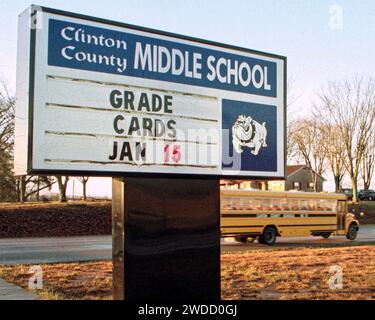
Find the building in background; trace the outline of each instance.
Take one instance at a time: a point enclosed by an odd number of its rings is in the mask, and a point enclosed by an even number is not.
[[[311,171],[309,167],[305,165],[292,165],[287,167],[287,178],[285,182],[285,190],[287,191],[292,190],[310,192],[314,192],[314,182],[313,177]],[[318,174],[317,179],[317,192],[321,192],[324,191],[323,185],[326,179]]]
[[[256,180],[221,180],[221,187],[231,189],[246,189],[259,190],[282,191],[288,191],[292,190],[310,192],[314,192],[314,183],[310,168],[305,165],[291,165],[287,167],[286,172],[287,176],[285,181],[281,180],[268,181]],[[317,191],[320,192],[324,191],[323,186],[325,180],[324,177],[318,175],[317,187]]]

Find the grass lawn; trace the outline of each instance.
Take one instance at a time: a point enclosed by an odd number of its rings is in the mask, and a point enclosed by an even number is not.
[[[250,252],[226,253],[222,255],[222,299],[375,299],[375,246],[360,246],[356,247],[328,248],[268,249],[255,250]],[[37,292],[42,299],[111,299],[112,271],[112,262],[96,262],[94,263],[78,263],[47,265],[42,265],[44,273],[44,289]],[[27,288],[30,275],[28,274],[29,266],[0,266],[0,278],[23,287]],[[329,271],[332,266],[341,267],[343,274],[343,289],[330,290],[328,284],[329,278],[333,273]]]
[[[54,264],[47,264],[41,265],[43,272],[43,289],[35,292],[44,300],[107,300],[112,299],[112,262],[90,262],[88,263],[76,263]],[[20,265],[18,266],[0,266],[0,277],[4,280],[22,287],[28,290],[28,282],[30,277],[29,270],[30,266],[26,265]]]
[[[283,250],[262,250],[236,254],[227,254],[222,256],[222,299],[332,299],[336,300],[347,299],[375,299],[375,246],[362,246],[360,247],[323,248],[306,248]],[[338,266],[342,268],[343,278],[343,288],[339,290],[331,290],[328,283],[329,279],[334,273],[329,271],[332,266]]]

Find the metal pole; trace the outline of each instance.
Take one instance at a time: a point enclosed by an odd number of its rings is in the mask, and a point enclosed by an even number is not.
[[[220,194],[219,181],[214,179],[205,179],[113,178],[112,183],[113,188],[112,203],[113,227],[113,286],[114,298],[139,301],[148,300],[168,301],[197,300],[220,300]]]

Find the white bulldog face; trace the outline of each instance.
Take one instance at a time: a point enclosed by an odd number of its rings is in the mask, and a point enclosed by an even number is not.
[[[248,117],[241,115],[240,115],[236,121],[233,126],[233,132],[238,139],[244,141],[248,140],[252,136],[253,130],[253,129],[251,125],[252,118],[250,116]]]
[[[234,124],[232,128],[232,141],[234,149],[237,153],[243,153],[243,147],[246,147],[250,149],[251,154],[258,155],[261,147],[266,148],[267,146],[266,137],[267,139],[267,134],[266,123],[264,122],[261,124],[256,121],[250,116],[247,117],[243,115],[240,115]]]

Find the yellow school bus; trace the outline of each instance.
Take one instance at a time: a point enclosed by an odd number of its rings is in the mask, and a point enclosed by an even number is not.
[[[234,237],[239,241],[244,242],[258,238],[259,243],[270,245],[274,244],[277,237],[291,237],[320,236],[326,238],[332,235],[346,236],[350,240],[355,240],[360,226],[353,213],[348,213],[347,197],[343,194],[325,193],[291,192],[258,191],[238,190],[221,190],[221,237]]]

